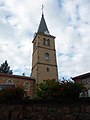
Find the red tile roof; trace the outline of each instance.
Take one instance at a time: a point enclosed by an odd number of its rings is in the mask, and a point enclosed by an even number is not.
[[[35,81],[35,79],[27,76],[23,76],[15,75],[10,74],[0,73],[0,76],[5,77],[17,78],[22,79],[32,80]]]

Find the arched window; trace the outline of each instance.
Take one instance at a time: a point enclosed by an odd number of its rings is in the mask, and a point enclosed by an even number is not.
[[[30,83],[29,82],[25,82],[24,85],[24,89],[25,91],[29,91],[30,89]]]
[[[50,46],[50,40],[45,38],[43,38],[43,45]]]
[[[45,59],[48,60],[49,60],[49,53],[45,53]]]
[[[50,46],[50,40],[48,38],[47,42],[48,40],[47,45]]]
[[[13,81],[12,80],[8,80],[7,79],[6,84],[13,84]]]

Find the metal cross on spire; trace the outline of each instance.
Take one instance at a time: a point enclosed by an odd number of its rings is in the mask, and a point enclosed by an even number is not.
[[[41,9],[42,11],[42,15],[43,13],[44,5],[42,3],[42,7]]]

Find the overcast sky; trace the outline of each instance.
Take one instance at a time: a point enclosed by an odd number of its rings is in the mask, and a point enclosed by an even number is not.
[[[85,73],[90,72],[90,0],[0,0],[0,64],[1,64],[6,60],[7,60],[14,74],[20,75],[24,72],[26,73],[25,74],[29,76],[31,72],[32,64],[32,42],[34,33],[37,32],[37,31],[40,21],[42,13],[41,9],[42,3],[45,7],[44,8],[44,15],[50,34],[56,36],[55,42],[56,44],[56,48],[57,58],[58,68],[59,78],[64,77],[71,77],[79,75]]]

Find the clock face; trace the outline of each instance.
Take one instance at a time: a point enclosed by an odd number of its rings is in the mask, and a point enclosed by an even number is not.
[[[49,35],[49,32],[48,31],[44,31],[44,34]]]

